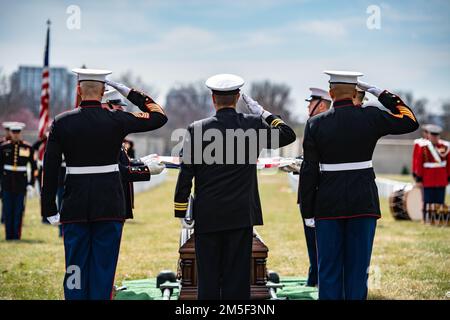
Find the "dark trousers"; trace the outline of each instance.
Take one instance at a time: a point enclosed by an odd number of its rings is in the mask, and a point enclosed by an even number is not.
[[[423,188],[424,194],[424,203],[423,218],[425,221],[425,205],[429,203],[434,203],[441,204],[445,203],[445,199],[446,187],[425,187]]]
[[[198,295],[198,300],[250,300],[250,295],[251,259],[252,253],[253,227],[247,228],[200,234],[194,232],[197,269]]]
[[[368,270],[370,263],[373,242],[376,226],[376,218],[369,218],[332,219],[330,220],[316,220],[316,230],[318,257],[319,291],[319,299],[324,300],[363,300],[367,298],[367,292]]]
[[[71,223],[63,225],[66,271],[64,282],[64,292],[66,300],[110,300],[111,298],[120,245],[123,226],[122,222],[107,221],[109,222],[79,223]]]
[[[5,222],[4,207],[3,203],[2,205],[1,214],[1,224],[4,224]],[[2,197],[2,193],[0,190],[0,194]]]
[[[318,271],[317,258],[316,237],[316,233],[315,228],[307,227],[304,222],[304,219],[302,219],[303,223],[306,242],[309,260],[310,264],[308,272],[308,276],[306,286],[315,287],[318,283]]]
[[[2,196],[2,211],[4,212],[5,226],[5,230],[6,240],[19,240],[21,237],[22,222],[25,205],[25,193],[14,193],[6,191],[3,191]]]

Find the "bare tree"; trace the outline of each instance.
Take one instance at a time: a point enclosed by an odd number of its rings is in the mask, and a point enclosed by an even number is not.
[[[211,96],[211,92],[207,89],[205,87],[203,83],[196,83],[192,84],[183,85],[171,89],[166,96],[166,102],[165,109],[170,115],[167,127],[172,129],[181,128],[185,128],[192,122],[209,116],[214,113],[214,109]]]
[[[418,121],[421,123],[427,122],[429,119],[429,113],[427,112],[427,108],[428,100],[425,98],[421,98],[417,99],[415,98],[413,93],[409,91],[398,91],[397,93],[403,100],[406,104],[408,106],[413,110],[416,116]]]
[[[134,88],[140,91],[142,91],[148,94],[155,99],[158,95],[158,90],[152,85],[144,81],[141,76],[135,74],[130,70],[129,70],[119,75],[117,79],[116,77],[114,80],[123,84],[131,88]],[[139,111],[139,109],[126,99],[125,99],[128,105],[128,111]]]
[[[274,114],[278,115],[286,121],[292,124],[296,123],[292,116],[291,110],[292,100],[290,96],[291,89],[288,85],[280,83],[273,83],[268,80],[264,80],[266,81],[252,83],[250,91],[251,97],[255,100],[261,105],[269,111]],[[243,111],[243,101],[240,101],[238,105],[238,110]]]
[[[450,100],[446,100],[448,101],[444,101],[441,107],[442,113],[442,120],[444,128],[444,130],[443,137],[446,139],[450,138],[449,129],[450,131]]]

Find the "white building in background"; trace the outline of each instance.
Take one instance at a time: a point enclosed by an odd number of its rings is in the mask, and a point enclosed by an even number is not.
[[[76,92],[76,76],[74,74],[64,67],[50,67],[50,110],[57,106],[60,108],[64,106],[70,107],[74,104]],[[12,76],[12,87],[19,91],[20,94],[24,94],[32,98],[33,103],[30,107],[35,114],[39,113],[42,79],[42,67],[32,66],[19,66],[19,68]],[[61,110],[56,110],[60,112]]]

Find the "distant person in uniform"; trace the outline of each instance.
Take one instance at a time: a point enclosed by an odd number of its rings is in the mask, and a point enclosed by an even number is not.
[[[422,147],[426,146],[429,142],[429,132],[428,128],[429,124],[425,124],[421,126],[421,138],[415,139],[414,142],[412,160],[412,173],[413,177],[416,182],[416,186],[422,188],[423,186],[421,182],[417,182],[417,175],[419,163],[418,162],[419,158],[420,160],[420,155],[419,155],[422,151]]]
[[[21,132],[26,125],[19,122],[10,123],[10,139],[3,142],[0,146],[0,175],[2,190],[2,210],[4,214],[6,240],[20,240],[21,236],[23,215],[25,210],[25,200],[27,192],[33,192],[33,187],[35,180],[33,173],[36,168],[36,163],[31,145],[22,139]],[[28,170],[27,166],[30,166],[31,172],[30,176],[27,175]]]
[[[135,154],[134,143],[132,140],[126,139],[124,141],[124,148],[127,153],[127,155],[131,158],[135,158]]]
[[[295,141],[296,136],[293,130],[279,118],[270,113],[249,97],[243,96],[251,114],[236,113],[236,105],[240,96],[240,89],[244,83],[243,79],[235,75],[221,74],[209,78],[205,85],[212,90],[212,98],[216,112],[214,116],[192,123],[188,128],[188,133],[184,142],[182,161],[175,192],[175,217],[184,219],[186,213],[193,180],[195,180],[193,210],[193,215],[195,222],[195,245],[198,280],[198,300],[236,299],[243,300],[250,298],[250,285],[253,226],[263,224],[261,208],[258,190],[256,163],[261,148],[271,149],[285,146]],[[255,139],[249,138],[239,146],[233,134],[254,134]],[[267,139],[260,138],[255,134],[262,132],[267,135]],[[211,154],[213,158],[209,159],[211,148],[216,148]],[[207,137],[215,133],[216,138]]]
[[[415,162],[415,178],[417,185],[423,187],[424,195],[424,213],[423,218],[426,222],[425,209],[426,205],[434,203],[439,204],[445,203],[445,195],[446,187],[450,180],[450,142],[440,139],[440,135],[443,129],[439,126],[430,124],[425,127],[428,133],[428,140],[424,139],[417,144],[417,149],[414,154],[413,164]]]
[[[165,166],[152,161],[145,162],[138,159],[131,158],[127,152],[126,146],[123,144],[120,152],[119,161],[119,167],[125,199],[125,205],[126,219],[133,219],[134,199],[134,182],[145,181],[149,181],[152,175],[158,175],[164,170]],[[115,89],[110,89],[104,93],[102,103],[103,107],[112,110],[116,110],[125,111],[124,107],[128,104],[123,100],[121,94]]]
[[[78,108],[58,115],[53,122],[47,144],[44,160],[42,199],[41,203],[44,216],[53,224],[63,223],[66,272],[64,283],[65,299],[102,300],[111,298],[124,220],[126,216],[124,195],[118,162],[123,140],[128,134],[135,132],[146,132],[160,128],[166,123],[167,119],[162,108],[147,95],[120,84],[108,81],[109,85],[115,88],[130,101],[139,107],[142,112],[130,113],[117,110],[112,111],[103,108],[101,102],[105,89],[106,77],[111,71],[86,69],[73,69],[78,75],[78,92],[82,100]],[[58,179],[63,155],[66,163],[66,174],[62,204],[59,211],[56,205],[55,199],[58,187]]]
[[[11,136],[10,131],[10,124],[11,126],[12,122],[3,122],[2,125],[5,131],[5,135],[0,140],[0,144],[4,143],[6,141],[10,140]],[[4,224],[4,206],[2,206],[1,217],[1,224]],[[2,192],[0,188],[0,190],[0,197],[1,199],[1,194]],[[0,187],[1,189],[1,185]]]
[[[330,110],[308,120],[306,125],[303,144],[304,160],[301,165],[299,193],[301,210],[307,226],[316,228],[319,282],[319,299],[337,299],[358,300],[367,298],[367,282],[373,242],[377,219],[381,217],[374,171],[372,167],[372,157],[378,139],[389,134],[402,134],[412,132],[418,128],[417,120],[413,113],[399,97],[389,92],[361,82],[358,87],[375,95],[388,112],[372,106],[361,107],[355,104],[357,79],[362,73],[339,71],[326,71],[330,78],[330,95],[334,103]]]

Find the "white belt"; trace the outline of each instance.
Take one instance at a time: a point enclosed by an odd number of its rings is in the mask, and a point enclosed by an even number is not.
[[[447,164],[447,161],[443,161],[441,162],[425,162],[423,165],[424,168],[445,168]]]
[[[320,170],[323,171],[341,171],[354,170],[358,170],[372,168],[373,166],[371,159],[370,161],[356,162],[349,163],[329,164],[320,164]]]
[[[96,174],[103,173],[118,172],[119,168],[118,164],[112,164],[114,165],[96,166],[75,167],[66,167],[66,174]]]
[[[25,172],[27,171],[27,167],[25,166],[19,166],[7,165],[5,164],[3,168],[4,168],[4,170],[20,172]]]

